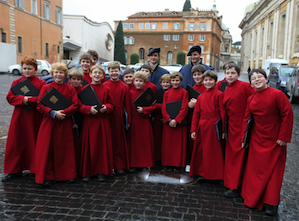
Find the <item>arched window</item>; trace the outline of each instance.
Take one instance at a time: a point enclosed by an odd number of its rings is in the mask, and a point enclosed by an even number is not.
[[[126,50],[125,51],[125,60],[127,61],[128,54]]]
[[[134,45],[134,38],[131,36],[129,39],[129,43],[127,44]]]
[[[139,50],[139,54],[140,60],[144,60],[145,51],[144,48],[140,48]]]
[[[167,54],[167,58],[168,62],[167,61],[168,65],[171,65],[173,62],[172,63],[173,59],[173,54],[170,50]]]
[[[124,45],[128,44],[127,43],[127,37],[124,37]]]

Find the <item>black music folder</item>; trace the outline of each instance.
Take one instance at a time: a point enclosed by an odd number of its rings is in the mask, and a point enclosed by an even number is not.
[[[189,95],[189,100],[193,98],[197,99],[198,97],[201,93],[197,91],[197,90],[192,87],[188,85],[187,85],[186,89]]]
[[[63,110],[67,108],[72,105],[72,102],[69,100],[56,89],[53,87],[51,87],[49,91],[40,99],[40,103],[41,103],[45,106],[50,108],[53,110]]]
[[[227,81],[223,81],[222,80],[221,85],[220,91],[223,92],[226,90],[228,83]]]
[[[183,100],[180,100],[178,101],[166,103],[166,109],[171,119],[175,119],[179,113],[180,109],[181,109],[182,101]],[[187,123],[187,121],[185,117],[184,119],[181,123],[180,125],[186,125]]]
[[[163,99],[164,95],[165,92],[163,88],[161,88],[155,93],[157,94],[155,94],[157,99],[156,103],[162,104],[163,103]]]
[[[38,90],[31,82],[28,78],[26,78],[11,88],[12,92],[16,95],[30,96],[34,96],[35,97],[39,95],[39,91]]]
[[[102,108],[102,104],[98,97],[97,96],[92,86],[90,85],[89,85],[81,91],[78,95],[79,99],[81,100],[82,104],[86,105],[91,106],[97,105],[96,110],[98,110],[98,111]]]
[[[147,87],[133,102],[133,103],[136,107],[140,106],[141,107],[148,107],[155,103],[157,99],[154,93],[150,87]]]
[[[218,141],[221,141],[222,139],[222,118],[219,118],[216,122],[215,124],[217,137]]]
[[[249,145],[251,136],[251,132],[253,128],[254,123],[254,119],[252,116],[247,122],[246,130],[245,135],[244,141],[243,142],[243,146],[244,148],[248,146],[246,145]]]

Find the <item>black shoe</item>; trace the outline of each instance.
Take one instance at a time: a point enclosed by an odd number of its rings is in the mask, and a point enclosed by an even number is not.
[[[173,167],[169,166],[167,167],[166,167],[165,171],[168,172],[173,172],[174,171]]]
[[[98,174],[97,180],[100,182],[105,182],[106,180],[106,178],[104,174]]]
[[[199,176],[198,178],[197,176],[196,182],[200,182],[205,180],[203,176]]]
[[[124,175],[124,169],[118,169],[117,171],[116,169],[116,174],[119,175]]]
[[[8,182],[9,181],[17,178],[22,177],[22,172],[18,172],[20,173],[14,173],[8,174],[4,177],[2,178],[2,182]]]
[[[41,186],[43,188],[48,188],[52,186],[52,181],[50,180],[48,180],[44,182]]]
[[[175,167],[173,170],[174,172],[179,173],[183,172],[183,168],[181,167]]]
[[[71,180],[66,181],[67,184],[75,183],[75,179],[71,179]]]
[[[224,194],[225,197],[230,198],[234,198],[240,195],[240,191],[238,190],[227,190]]]
[[[136,172],[136,168],[131,168],[129,172],[132,173]]]
[[[278,206],[276,206],[265,204],[265,213],[264,211],[265,215],[274,216],[276,215],[278,210]]]
[[[83,177],[82,180],[84,182],[89,182],[91,178],[89,176],[87,177]]]

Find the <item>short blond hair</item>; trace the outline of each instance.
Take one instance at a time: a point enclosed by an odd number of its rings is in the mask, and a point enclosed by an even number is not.
[[[163,81],[169,81],[170,83],[170,74],[166,74],[162,75],[160,79],[160,83]]]
[[[138,71],[134,73],[133,77],[134,81],[136,78],[140,78],[144,80],[145,83],[148,79],[148,78],[147,74],[141,71]]]
[[[94,65],[90,68],[90,70],[91,74],[93,71],[94,70],[98,68],[99,70],[100,68],[100,70],[104,75],[105,73],[104,69],[101,65],[98,64]]]
[[[120,66],[118,62],[116,61],[112,61],[114,62],[110,62],[108,65],[108,70],[111,69],[116,69],[116,68],[120,70]]]
[[[179,77],[181,81],[183,81],[183,77],[181,73],[179,72],[173,72],[170,77],[170,79],[175,79],[173,78]]]
[[[51,72],[50,72],[53,77],[53,74],[54,70],[64,71],[65,79],[68,75],[68,70],[66,65],[62,63],[59,62],[55,63],[52,65]]]
[[[69,78],[76,77],[78,77],[82,79],[84,78],[84,75],[82,70],[74,68],[74,69],[71,70],[69,74]]]

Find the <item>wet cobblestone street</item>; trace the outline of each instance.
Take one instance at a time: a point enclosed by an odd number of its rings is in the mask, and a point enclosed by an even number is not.
[[[27,171],[23,173],[23,177],[6,183],[0,182],[0,221],[37,220],[142,220],[201,220],[206,221],[231,220],[255,220],[259,221],[286,220],[290,221],[299,220],[299,144],[299,103],[292,105],[294,112],[294,125],[292,139],[292,143],[288,145],[288,154],[281,194],[281,201],[279,205],[278,215],[274,217],[265,216],[261,211],[244,206],[242,198],[228,199],[223,196],[225,189],[220,182],[208,182],[185,184],[177,184],[145,182],[137,178],[137,173],[118,176],[109,176],[106,182],[101,183],[94,179],[87,183],[78,180],[71,185],[64,182],[58,182],[52,187],[48,189],[41,189],[34,182],[34,176]],[[5,98],[13,79],[18,77],[7,75],[0,75],[0,172],[0,180],[3,176],[3,165],[6,137],[13,108],[8,104]]]

